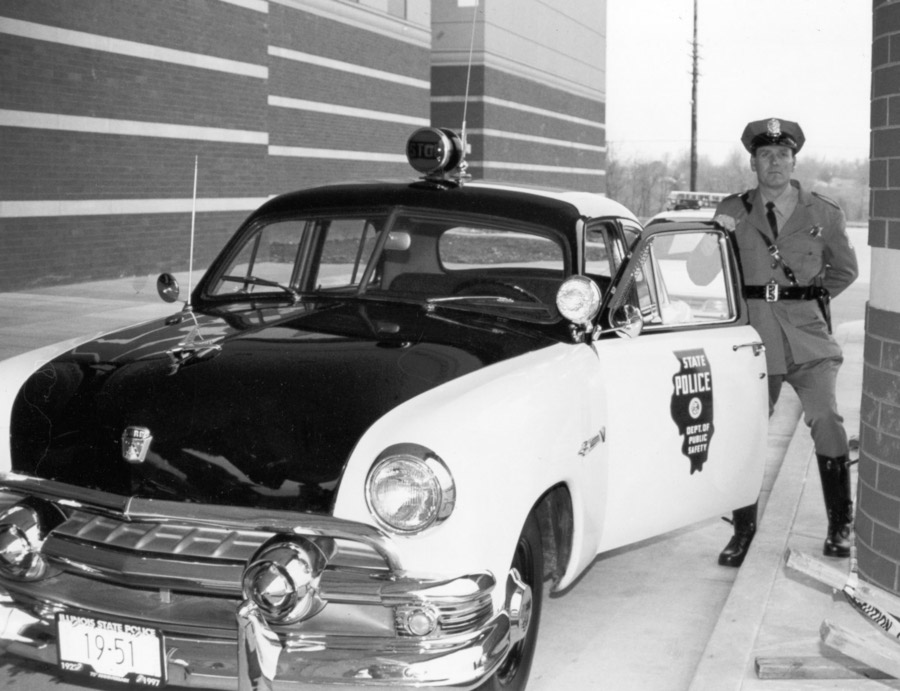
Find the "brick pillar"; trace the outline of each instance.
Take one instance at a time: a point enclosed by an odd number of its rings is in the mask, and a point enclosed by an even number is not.
[[[866,334],[861,409],[861,439],[856,526],[859,571],[863,578],[900,595],[900,279],[893,278],[900,275],[900,0],[873,0],[873,39],[872,62],[869,246],[873,249],[870,295],[866,316]]]

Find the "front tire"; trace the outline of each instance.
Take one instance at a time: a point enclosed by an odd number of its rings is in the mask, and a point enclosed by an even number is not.
[[[533,513],[527,519],[517,543],[511,567],[517,571],[521,580],[530,590],[530,613],[525,636],[515,643],[494,675],[480,687],[477,691],[525,691],[536,646],[543,596],[543,556],[540,529],[537,519]]]

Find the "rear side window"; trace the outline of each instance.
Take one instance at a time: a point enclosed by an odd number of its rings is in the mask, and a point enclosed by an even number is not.
[[[525,232],[512,232],[498,229],[463,227],[456,227],[446,231],[441,235],[438,247],[440,263],[447,271],[477,268],[537,269],[558,271],[561,277],[565,267],[562,247],[554,240],[538,234]]]

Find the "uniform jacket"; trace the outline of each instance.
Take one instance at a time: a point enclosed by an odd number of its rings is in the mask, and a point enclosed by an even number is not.
[[[806,286],[820,282],[834,298],[848,287],[858,276],[858,266],[855,252],[847,235],[844,214],[836,203],[815,193],[806,192],[797,182],[792,180],[799,193],[798,205],[779,233],[775,242],[784,262],[792,269],[799,285]],[[792,358],[796,364],[841,355],[840,347],[828,331],[826,322],[817,300],[785,300],[774,302],[752,299],[748,301],[750,322],[760,334],[766,346],[768,372],[772,374],[786,373],[785,340],[789,345]],[[758,231],[771,238],[765,207],[758,189],[753,189],[745,193],[729,196],[718,205],[716,215],[731,216],[735,222],[735,233],[745,285],[764,285],[773,280],[783,286],[791,285],[782,268],[771,256],[766,243]]]

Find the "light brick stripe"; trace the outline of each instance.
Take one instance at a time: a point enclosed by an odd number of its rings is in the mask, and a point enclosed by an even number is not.
[[[605,123],[566,114],[525,104],[487,96],[473,96],[468,99],[469,104],[480,103],[502,107],[561,120],[567,122],[602,130],[606,129]],[[431,98],[431,103],[463,103],[467,100],[462,96],[443,96]]]
[[[3,17],[0,17],[0,33],[76,47],[106,52],[155,61],[181,65],[262,79],[268,79],[268,67],[261,65],[210,56],[72,30]]]
[[[392,113],[367,109],[344,106],[328,103],[270,95],[267,100],[269,106],[286,108],[336,115],[403,124],[419,127],[428,126],[430,122],[429,118],[416,117],[398,113]]]
[[[427,90],[431,87],[430,81],[366,67],[360,65],[332,59],[299,51],[270,45],[268,49],[268,54],[275,57],[349,73],[363,77],[385,81]]]
[[[400,163],[407,163],[406,155],[375,153],[375,152],[298,147],[286,146],[269,146],[268,153],[273,156],[294,157],[305,158],[339,160],[349,160],[373,162]]]
[[[151,137],[224,142],[241,144],[268,145],[268,132],[194,126],[166,123],[126,120],[0,109],[0,126],[29,128],[114,135]]]
[[[99,200],[47,200],[25,201],[0,201],[0,217],[7,218],[85,216],[98,215],[124,215],[190,213],[194,207],[194,199],[121,199]],[[196,211],[205,213],[216,212],[248,211],[256,208],[267,200],[263,198],[205,198],[196,200]]]

